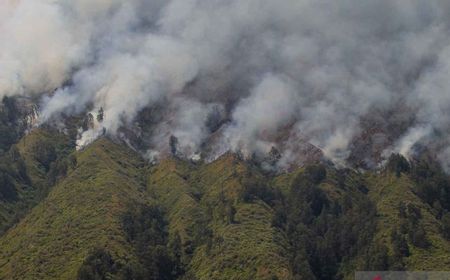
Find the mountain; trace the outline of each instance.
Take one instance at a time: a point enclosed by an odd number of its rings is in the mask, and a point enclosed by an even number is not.
[[[77,165],[69,170],[66,178],[56,185],[42,201],[18,224],[7,232],[2,238],[1,244],[2,250],[2,262],[0,266],[2,277],[13,279],[75,279],[79,269],[90,250],[96,246],[111,248],[110,252],[131,261],[136,259],[130,246],[127,242],[120,225],[120,218],[128,204],[145,203],[144,199],[138,190],[141,183],[138,166],[142,163],[127,151],[116,147],[111,143],[104,141],[100,141],[76,157]]]
[[[0,280],[21,279],[250,280],[353,280],[355,271],[442,271],[450,268],[450,0],[393,1],[237,0],[226,1],[172,0],[0,0]]]
[[[64,167],[67,168],[67,162],[60,159],[67,156],[74,148],[74,145],[67,136],[53,129],[36,129],[31,133],[22,138],[18,143],[10,146],[9,151],[0,154],[0,178],[1,182],[0,197],[1,201],[0,206],[0,233],[2,233],[9,227],[23,216],[23,214],[45,197],[48,193],[56,177],[62,175],[57,173],[64,173]]]
[[[304,279],[352,279],[355,270],[444,270],[450,266],[450,198],[450,179],[431,158],[425,158],[412,162],[394,154],[383,169],[363,172],[350,169],[337,168],[327,163],[307,164],[287,172],[278,173],[262,168],[253,160],[245,160],[239,154],[227,153],[211,163],[193,162],[172,156],[152,165],[122,142],[104,136],[77,152],[70,137],[49,127],[41,127],[26,135],[2,154],[0,163],[2,178],[0,204],[1,221],[0,252],[0,279]]]

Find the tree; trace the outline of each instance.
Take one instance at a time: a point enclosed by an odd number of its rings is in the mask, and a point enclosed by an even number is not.
[[[179,275],[184,274],[183,259],[184,255],[183,254],[183,250],[182,241],[180,236],[178,232],[175,232],[175,237],[170,240],[168,244],[169,252],[170,250],[171,257],[174,261],[175,264],[173,268],[172,274],[175,275]]]
[[[11,201],[15,200],[19,197],[18,196],[17,190],[13,182],[12,178],[5,173],[1,171],[0,172],[0,200]]]
[[[394,255],[395,256],[400,258],[404,257],[408,257],[410,253],[408,244],[404,236],[400,234],[397,230],[393,230],[391,234],[391,240],[393,245]]]
[[[67,175],[68,167],[68,161],[65,159],[58,159],[50,164],[50,168],[48,174],[49,181],[50,185],[54,185],[59,179],[66,176]]]
[[[219,129],[224,121],[223,119],[224,117],[224,112],[223,108],[219,105],[214,105],[211,110],[206,119],[205,125],[211,133],[214,132]]]
[[[398,208],[399,214],[398,212],[399,218],[406,219],[407,217],[407,208],[404,202],[401,201],[398,206]]]
[[[236,210],[232,203],[228,201],[225,205],[226,216],[227,218],[227,223],[230,224],[235,223],[235,218]]]
[[[18,121],[20,118],[20,113],[17,107],[15,99],[10,97],[5,96],[2,100],[0,106],[0,152],[8,150],[9,147],[16,142],[23,132],[23,128],[18,125]]]
[[[286,234],[291,245],[290,253],[295,279],[341,279],[340,270],[343,264],[353,257],[363,253],[372,242],[375,226],[374,220],[376,211],[374,205],[364,194],[357,192],[338,197],[328,196],[326,191],[318,185],[327,177],[325,166],[315,165],[307,168],[294,179],[287,195],[274,205],[275,211],[272,225],[281,228]],[[368,254],[368,265],[375,267],[385,267],[389,266],[387,250],[375,248],[372,255]]]
[[[420,198],[434,208],[435,217],[440,218],[445,210],[450,211],[450,177],[445,173],[440,164],[429,159],[422,159],[414,164],[411,174],[416,183],[416,191]]]
[[[411,226],[412,227],[413,227],[418,224],[420,219],[422,218],[421,209],[416,206],[417,205],[411,204],[409,204],[407,205],[408,219]]]
[[[410,170],[410,165],[407,159],[402,156],[403,155],[397,154],[392,154],[388,160],[387,169],[391,171],[391,172],[395,172],[396,176],[398,177],[403,173],[408,173]]]
[[[433,213],[435,214],[436,218],[440,219],[442,217],[444,209],[443,209],[441,204],[437,199],[435,202],[434,200],[432,207],[433,205]]]
[[[117,273],[117,268],[115,263],[110,253],[101,248],[95,248],[85,260],[79,270],[77,278],[79,280],[102,280],[111,279],[108,275]]]
[[[281,158],[282,156],[278,149],[277,148],[273,146],[270,151],[268,155],[264,158],[264,161],[271,167],[277,166],[276,165]]]
[[[68,159],[69,167],[73,169],[77,166],[77,159],[75,155],[73,154],[72,154],[68,156]]]
[[[448,212],[447,212],[442,216],[441,220],[443,236],[447,239],[450,240],[450,213]]]
[[[94,118],[92,114],[90,113],[88,113],[85,117],[83,121],[83,125],[82,126],[83,130],[88,130],[93,128],[94,126]]]
[[[426,235],[426,232],[422,225],[419,225],[419,226],[412,228],[410,228],[409,235],[410,240],[413,245],[420,248],[428,248],[430,245],[430,243]]]
[[[371,247],[368,252],[368,254],[366,258],[366,270],[380,271],[384,271],[388,269],[389,267],[389,261],[388,250],[386,246],[384,245],[378,245]]]
[[[170,254],[167,247],[168,243],[167,223],[164,217],[163,212],[160,207],[156,206],[138,205],[134,205],[122,216],[122,225],[129,242],[132,243],[140,259],[145,277],[145,279],[156,279],[167,280],[176,279],[182,272],[181,267],[174,255]]]
[[[6,120],[10,123],[14,123],[19,117],[19,112],[16,101],[15,99],[11,97],[5,96],[2,101],[2,102],[4,106],[4,110],[6,118]]]
[[[326,168],[322,165],[308,165],[305,169],[305,173],[304,173],[306,177],[311,183],[316,184],[320,184],[325,178],[326,180],[327,173]]]
[[[100,123],[103,122],[104,118],[104,112],[103,107],[100,107],[99,111],[98,109],[97,117],[96,117],[98,122]]]
[[[173,135],[171,135],[169,141],[170,150],[172,155],[176,156],[177,155],[178,143],[178,138]]]
[[[41,164],[44,168],[46,172],[48,172],[50,168],[50,164],[57,159],[57,154],[54,145],[53,145],[47,141],[41,139],[34,144],[32,150],[33,148],[34,156],[35,160]]]

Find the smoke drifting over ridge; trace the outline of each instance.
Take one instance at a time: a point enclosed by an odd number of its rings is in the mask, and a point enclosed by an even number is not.
[[[143,108],[154,108],[156,113],[148,141],[151,155],[168,149],[168,139],[172,134],[178,138],[178,148],[185,156],[192,157],[202,150],[205,142],[210,143],[211,158],[228,150],[241,151],[245,154],[266,153],[275,145],[282,152],[282,163],[289,163],[299,138],[322,149],[326,156],[338,162],[343,162],[352,156],[352,150],[360,138],[371,137],[388,152],[395,151],[408,155],[418,142],[433,146],[445,167],[449,167],[450,149],[450,3],[445,0],[391,0],[369,1],[347,0],[334,1],[318,0],[232,0],[228,1],[174,0],[5,0],[0,7],[0,97],[18,95],[41,97],[41,123],[55,118],[62,112],[75,114],[101,107],[105,109],[105,119],[102,125],[112,135],[122,127],[131,127]],[[83,133],[80,143],[87,143],[100,134],[100,127]]]

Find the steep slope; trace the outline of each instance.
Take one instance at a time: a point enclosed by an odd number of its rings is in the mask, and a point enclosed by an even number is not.
[[[52,164],[66,157],[75,150],[75,143],[66,135],[57,130],[48,128],[40,128],[32,130],[32,132],[21,139],[14,147],[19,153],[25,164],[27,174],[34,187],[41,190],[40,191],[44,196],[48,190],[50,184],[49,179],[49,173],[53,167]]]
[[[181,238],[184,264],[187,271],[186,277],[198,279],[275,279],[291,279],[286,249],[286,240],[281,232],[271,226],[271,221],[275,212],[266,203],[259,199],[244,198],[246,190],[252,180],[260,180],[261,175],[249,169],[243,161],[231,154],[227,154],[211,164],[203,165],[197,165],[181,162],[176,159],[168,159],[152,169],[149,176],[148,192],[155,195],[167,208],[171,239]]]
[[[0,102],[0,154],[5,151],[6,151],[21,138],[26,131],[31,128],[35,121],[37,116],[37,107],[33,101],[24,97],[4,97]]]
[[[59,176],[63,176],[70,164],[67,161],[67,157],[74,149],[74,145],[65,134],[49,129],[41,128],[33,130],[30,134],[25,136],[16,144],[11,147],[8,152],[0,155],[0,235],[8,228],[16,222],[30,209],[40,201],[47,195],[49,190]]]
[[[403,170],[389,165],[381,172],[370,172],[360,173],[349,170],[340,170],[328,169],[322,180],[316,181],[316,187],[308,187],[308,180],[318,177],[317,169],[308,166],[291,173],[281,175],[274,178],[273,185],[282,191],[286,200],[281,217],[281,223],[293,247],[293,255],[300,267],[297,271],[294,262],[293,269],[297,276],[307,279],[353,279],[355,270],[446,270],[450,265],[450,240],[445,232],[448,223],[436,209],[425,202],[417,191],[422,183],[415,180],[410,167]],[[445,199],[446,193],[441,191],[438,195]],[[442,188],[446,182],[440,182]],[[295,191],[300,188],[301,194]]]
[[[36,207],[16,226],[7,232],[0,240],[0,279],[75,279],[84,260],[93,248],[98,247],[105,248],[120,262],[125,264],[136,262],[136,257],[131,246],[128,242],[121,225],[121,217],[126,211],[129,204],[146,203],[145,199],[139,190],[143,183],[140,171],[142,163],[134,153],[105,139],[101,139],[85,150],[77,155],[77,166],[69,172],[68,176],[52,189],[48,196]]]
[[[260,173],[247,165],[235,155],[227,154],[215,162],[201,167],[193,177],[194,181],[198,182],[204,193],[200,203],[210,214],[211,241],[198,249],[195,254],[191,265],[199,279],[292,279],[287,249],[288,245],[287,240],[283,233],[271,224],[275,213],[271,206],[258,195],[267,191],[268,186],[263,183],[264,179]]]
[[[326,168],[321,165],[309,165],[294,172],[277,176],[272,180],[272,185],[282,193],[281,205],[274,205],[277,213],[272,225],[284,231],[290,244],[290,259],[292,272],[295,279],[341,279],[345,278],[352,279],[354,270],[366,270],[370,268],[363,265],[359,265],[356,260],[360,257],[367,259],[367,250],[371,247],[376,221],[374,205],[366,195],[367,191],[361,174],[348,170],[337,171],[332,168]]]
[[[450,266],[450,218],[449,209],[450,178],[435,166],[412,164],[399,156],[393,157],[384,170],[373,172],[359,172],[321,164],[307,165],[291,172],[277,175],[264,172],[257,164],[229,153],[210,163],[194,163],[175,158],[168,158],[150,167],[133,150],[102,137],[82,151],[74,152],[66,137],[46,130],[36,130],[18,143],[8,154],[9,160],[21,160],[31,191],[19,191],[15,202],[4,202],[0,205],[38,205],[0,238],[0,279],[175,279],[192,280],[215,279],[352,279],[355,270],[444,270]],[[48,145],[54,148],[55,156],[48,152]],[[17,208],[8,208],[13,215]],[[26,200],[27,194],[34,199]]]
[[[372,186],[369,195],[376,204],[378,216],[378,222],[376,238],[379,242],[389,244],[390,254],[395,254],[393,240],[393,231],[405,237],[409,250],[408,254],[401,260],[404,264],[404,269],[411,270],[444,270],[450,267],[450,241],[443,237],[442,227],[442,221],[436,218],[432,208],[418,197],[415,191],[415,185],[418,185],[408,175],[404,174],[397,176],[392,173],[388,173],[377,176],[371,176],[370,180]],[[422,230],[424,234],[418,240],[414,240],[414,234],[420,233]]]

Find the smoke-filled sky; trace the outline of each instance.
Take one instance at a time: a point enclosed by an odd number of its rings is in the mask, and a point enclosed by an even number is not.
[[[275,145],[287,160],[295,151],[294,144],[302,139],[322,149],[325,155],[334,160],[345,162],[357,140],[373,130],[376,139],[387,138],[385,150],[408,154],[417,142],[434,143],[444,167],[450,155],[450,60],[450,2],[446,0],[383,0],[371,1],[349,0],[166,0],[2,0],[0,7],[0,97],[19,95],[38,97],[41,101],[41,122],[56,118],[61,113],[76,114],[104,107],[106,120],[101,124],[113,135],[121,127],[131,127],[142,110],[149,107],[155,115],[148,141],[152,155],[167,148],[169,135],[177,136],[180,152],[192,157],[208,142],[217,155],[229,149],[245,153],[268,152]],[[79,141],[89,141],[99,133],[87,130]]]

